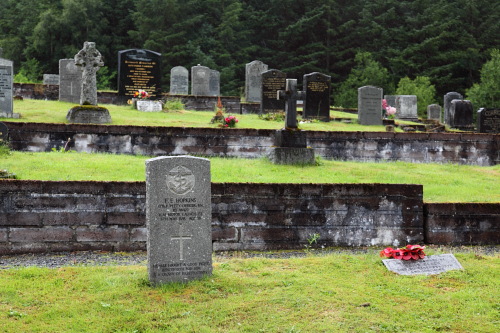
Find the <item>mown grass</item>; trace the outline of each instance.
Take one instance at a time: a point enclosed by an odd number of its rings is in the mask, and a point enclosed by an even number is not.
[[[214,274],[201,280],[183,284],[169,284],[159,287],[152,287],[147,280],[147,269],[143,266],[67,267],[57,269],[35,268],[8,269],[0,272],[0,313],[1,331],[8,332],[259,332],[499,332],[499,309],[500,257],[496,255],[479,255],[472,253],[456,253],[457,258],[465,269],[432,276],[400,276],[388,271],[374,251],[367,254],[344,254],[311,255],[304,258],[275,259],[255,258],[219,258],[214,261]]]
[[[201,127],[214,128],[219,125],[210,122],[216,112],[192,111],[187,110],[164,112],[140,112],[134,109],[130,106],[121,106],[104,104],[100,105],[108,109],[112,118],[112,125],[158,126],[173,127]],[[67,123],[66,118],[67,111],[75,104],[64,102],[54,101],[24,100],[20,101],[16,100],[14,103],[15,112],[21,114],[21,119],[12,119],[0,118],[0,120],[26,122],[57,123]],[[304,130],[321,131],[385,131],[385,126],[362,126],[356,123],[349,124],[333,121],[326,123],[324,122],[314,121],[312,122],[300,123],[299,127]],[[284,122],[270,121],[259,119],[258,115],[252,114],[247,114],[243,115],[236,115],[239,120],[237,128],[274,129],[280,129],[284,127]],[[335,111],[331,115],[338,118],[348,118],[356,120],[358,115]]]
[[[211,158],[211,172],[212,182],[298,183],[382,183],[405,184],[422,184],[424,189],[424,201],[429,202],[500,202],[500,165],[485,167],[450,164],[416,164],[401,162],[368,163],[364,162],[345,162],[321,160],[318,166],[304,166],[274,165],[266,159]],[[13,152],[0,158],[0,168],[16,174],[19,179],[46,180],[62,181],[71,180],[121,181],[145,181],[145,161],[150,157],[140,156],[67,152],[33,153]]]

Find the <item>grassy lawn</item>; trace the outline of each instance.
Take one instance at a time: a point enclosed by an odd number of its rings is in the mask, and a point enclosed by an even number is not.
[[[299,183],[377,183],[420,184],[424,185],[424,201],[429,202],[500,202],[500,165],[485,167],[448,164],[416,164],[401,162],[370,163],[364,162],[345,162],[321,160],[319,166],[293,166],[272,164],[266,159],[210,158],[212,182]],[[0,158],[0,168],[16,174],[19,179],[48,180],[62,181],[67,180],[129,181],[145,181],[145,160],[151,157],[141,156],[102,154],[95,154],[68,152],[33,153],[13,152]]]
[[[214,258],[214,275],[188,284],[170,284],[159,287],[149,285],[146,266],[66,267],[55,269],[30,267],[0,271],[0,331],[7,332],[431,332],[498,332],[499,312],[500,256],[466,252],[454,254],[465,269],[432,276],[400,276],[388,271],[383,265],[375,250],[363,254],[349,254],[343,253],[320,255],[312,254],[302,258],[277,259],[255,258]],[[439,250],[429,250],[427,254],[438,254]]]

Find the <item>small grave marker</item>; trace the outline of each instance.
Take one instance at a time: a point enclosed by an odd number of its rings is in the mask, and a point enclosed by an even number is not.
[[[136,106],[138,111],[147,112],[161,112],[163,108],[162,103],[159,101],[145,100],[140,100],[136,101]]]
[[[410,260],[388,259],[382,260],[387,269],[401,275],[426,275],[439,274],[451,270],[459,270],[463,268],[453,254],[444,254],[440,255],[427,256],[423,259],[417,260]]]

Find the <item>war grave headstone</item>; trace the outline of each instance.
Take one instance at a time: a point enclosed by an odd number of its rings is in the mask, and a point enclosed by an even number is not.
[[[427,106],[427,117],[428,119],[437,120],[439,121],[441,118],[441,113],[442,109],[440,105],[436,104],[432,104]]]
[[[209,96],[210,92],[210,82],[211,70],[205,66],[198,65],[191,68],[191,94],[194,96]]]
[[[448,93],[444,95],[443,112],[444,110],[443,117],[443,123],[450,125],[450,113],[451,101],[456,99],[459,100],[463,100],[463,96],[460,94],[456,92],[448,92]]]
[[[80,105],[72,108],[68,111],[66,118],[70,123],[92,123],[96,124],[109,123],[111,122],[111,117],[108,110],[105,108],[97,106],[97,95],[96,72],[104,65],[101,54],[96,48],[94,42],[85,42],[83,48],[74,56],[75,64],[81,71],[81,82]]]
[[[463,269],[462,265],[458,261],[453,254],[443,254],[441,255],[436,255],[428,256],[423,259],[417,260],[386,259],[382,260],[387,269],[401,275],[429,275],[438,274],[452,270],[459,270]]]
[[[220,72],[216,70],[210,70],[209,85],[209,96],[220,96]]]
[[[395,115],[397,119],[407,120],[411,120],[415,121],[418,120],[417,103],[417,95],[397,95],[395,103],[396,111],[396,115]]]
[[[464,130],[471,130],[474,128],[473,119],[473,107],[471,102],[467,100],[452,100],[450,104],[449,115],[449,127]]]
[[[382,112],[382,101],[383,89],[378,87],[370,86],[366,86],[358,88],[358,120],[361,125],[383,125]]]
[[[43,84],[46,85],[59,85],[59,75],[57,74],[43,74]]]
[[[275,132],[274,142],[274,146],[270,153],[269,158],[274,164],[314,164],[315,160],[314,150],[311,148],[307,148],[306,132],[298,130],[297,121],[297,100],[305,99],[305,92],[297,90],[297,79],[286,79],[285,89],[277,92],[277,99],[284,100],[286,113],[285,120],[285,128]]]
[[[129,49],[118,52],[118,94],[127,98],[132,98],[137,91],[142,90],[146,91],[152,100],[161,97],[161,54],[150,50],[142,49]]]
[[[303,118],[308,118],[319,119],[326,122],[330,121],[330,100],[331,80],[331,76],[316,72],[303,75],[303,88],[305,92],[305,95],[303,103]]]
[[[20,114],[14,114],[13,111],[13,62],[6,59],[0,58],[0,117],[13,118],[18,118]]]
[[[477,113],[477,130],[479,133],[483,133],[500,134],[500,108],[480,108]]]
[[[245,102],[251,102],[260,103],[262,100],[262,73],[268,70],[268,65],[259,60],[255,60],[246,64],[245,69]]]
[[[168,157],[164,156],[146,160],[146,217],[148,233],[147,245],[149,278],[152,283],[157,284],[172,282],[186,282],[212,274],[212,240],[211,217],[211,186],[210,163],[208,159],[188,156]]]
[[[81,72],[79,68],[75,65],[75,59],[59,59],[59,100],[76,104],[80,103],[81,85]]]
[[[261,105],[261,114],[270,113],[285,112],[285,99],[277,99],[277,92],[280,90],[286,90],[286,74],[280,71],[275,69],[270,70],[266,71],[261,74],[262,78],[261,94],[262,98]]]
[[[189,85],[189,71],[185,67],[181,66],[176,66],[171,69],[170,82],[170,94],[177,95],[188,95]]]

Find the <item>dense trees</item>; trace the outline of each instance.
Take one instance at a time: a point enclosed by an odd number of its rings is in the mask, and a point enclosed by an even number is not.
[[[222,89],[223,94],[240,94],[243,86],[245,64],[256,59],[287,73],[289,77],[300,78],[307,73],[318,71],[332,76],[334,104],[347,104],[345,88],[357,83],[353,73],[358,73],[364,81],[370,81],[369,75],[361,73],[360,54],[378,66],[384,77],[387,92],[403,78],[414,80],[418,77],[427,77],[440,96],[449,90],[463,93],[480,79],[480,69],[489,58],[492,49],[500,48],[500,2],[487,0],[271,0],[104,0],[3,0],[0,15],[0,46],[4,51],[4,57],[15,61],[16,71],[31,79],[39,77],[42,73],[57,73],[58,59],[72,57],[87,40],[95,41],[108,68],[99,72],[115,86],[117,51],[130,48],[147,48],[163,54],[164,86],[169,85],[169,68],[179,65],[190,67],[199,63],[221,71]]]

